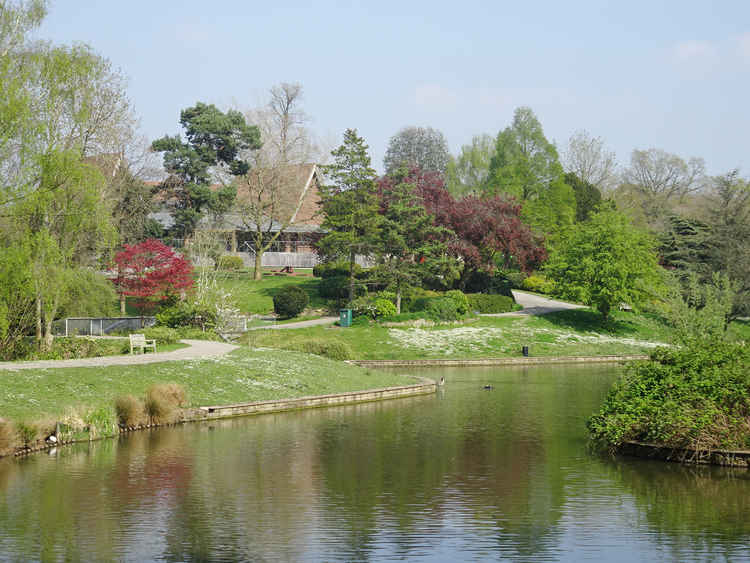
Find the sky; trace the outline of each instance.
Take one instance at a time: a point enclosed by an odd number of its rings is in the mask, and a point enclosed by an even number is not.
[[[543,125],[546,136],[563,149],[572,133],[582,129],[602,139],[623,166],[628,164],[632,149],[659,148],[683,157],[704,157],[710,174],[721,174],[739,166],[742,176],[750,176],[748,137],[750,130],[750,4],[747,0],[609,1],[445,1],[295,2],[164,0],[116,2],[105,0],[51,0],[49,14],[36,36],[58,43],[86,42],[129,78],[129,95],[141,122],[141,131],[149,140],[179,132],[179,111],[199,101],[247,110],[268,100],[268,89],[281,82],[299,82],[304,88],[303,106],[316,133],[337,146],[345,129],[355,127],[370,147],[374,167],[379,171],[390,137],[406,125],[430,126],[443,132],[454,155],[476,134],[496,134],[510,124],[515,107],[530,106]]]

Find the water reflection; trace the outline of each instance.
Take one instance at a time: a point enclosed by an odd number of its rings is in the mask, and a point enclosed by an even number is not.
[[[747,473],[684,467],[640,460],[613,460],[588,453],[583,422],[597,407],[615,375],[613,368],[593,368],[441,370],[448,382],[437,396],[216,422],[134,434],[112,441],[59,449],[56,455],[0,461],[0,558],[56,560],[333,560],[600,559],[605,551],[609,560],[724,557],[746,557],[750,526],[743,517],[748,511]]]

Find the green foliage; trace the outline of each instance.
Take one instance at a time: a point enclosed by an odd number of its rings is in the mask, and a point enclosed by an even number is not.
[[[354,299],[355,271],[355,259],[357,255],[368,255],[375,249],[381,218],[379,214],[374,182],[376,174],[370,163],[368,148],[363,139],[358,136],[356,130],[346,129],[343,144],[332,152],[334,163],[324,167],[324,173],[333,184],[321,187],[322,205],[324,216],[322,227],[328,233],[319,241],[318,249],[327,260],[347,259],[349,263],[349,300]]]
[[[18,422],[15,426],[16,431],[19,438],[23,445],[28,447],[36,441],[39,435],[39,429],[36,424],[28,422]]]
[[[176,342],[180,339],[179,333],[173,328],[166,326],[155,326],[144,329],[143,333],[147,339],[154,339],[157,343],[157,351],[159,344],[172,344]]]
[[[350,265],[348,261],[344,260],[335,260],[337,261],[322,262],[313,267],[313,275],[316,277],[326,278],[337,277],[347,277],[350,272]],[[363,269],[360,265],[355,263],[353,269],[354,274],[356,278],[361,278],[363,274]]]
[[[57,317],[96,317],[101,316],[105,317],[118,314],[116,304],[118,298],[113,284],[104,275],[89,268],[85,268],[78,271],[73,281],[69,285],[62,299]]]
[[[514,284],[507,275],[497,270],[491,273],[484,270],[475,270],[467,280],[464,288],[467,293],[481,293],[505,295],[512,298],[512,289]]]
[[[244,266],[244,262],[240,256],[228,255],[224,255],[219,257],[217,267],[220,270],[241,270]]]
[[[627,441],[649,442],[671,447],[689,448],[701,451],[716,449],[747,449],[750,445],[750,428],[747,421],[750,414],[750,349],[746,344],[729,343],[718,340],[705,340],[682,348],[658,349],[651,354],[650,360],[632,365],[609,393],[600,411],[586,422],[593,439],[601,445],[616,449]]]
[[[485,314],[503,313],[513,311],[515,304],[512,298],[502,295],[477,293],[479,294],[466,294],[468,301],[470,310]]]
[[[602,196],[600,190],[595,186],[588,182],[581,180],[573,171],[565,174],[564,179],[565,183],[571,187],[574,194],[576,205],[576,212],[575,216],[576,222],[582,222],[587,220],[591,214],[597,210],[602,200]]]
[[[327,277],[322,279],[318,287],[318,291],[320,296],[325,299],[339,301],[347,299],[349,294],[349,278],[346,276],[336,276],[332,277]],[[355,296],[362,296],[366,294],[366,287],[362,284],[357,283],[354,287],[354,292]]]
[[[573,191],[564,181],[563,172],[555,146],[546,139],[541,124],[531,109],[527,107],[516,108],[512,124],[497,135],[495,153],[490,161],[488,183],[490,193],[508,193],[523,203],[523,218],[536,229],[546,234],[558,236],[572,224],[575,213],[576,203]]]
[[[555,283],[555,291],[558,296],[592,305],[606,318],[622,301],[636,306],[660,290],[662,271],[658,264],[653,243],[648,235],[632,226],[626,216],[614,210],[604,210],[592,215],[589,221],[579,225],[552,254],[546,268],[547,273]]]
[[[450,290],[445,293],[446,297],[451,299],[455,302],[458,315],[462,316],[468,313],[469,309],[469,302],[467,297],[462,291],[458,290]]]
[[[353,358],[353,353],[351,347],[345,342],[337,340],[308,339],[294,344],[294,349],[306,353],[325,357],[334,360],[343,361],[348,360]]]
[[[58,337],[54,339],[51,347],[46,350],[39,350],[38,348],[26,349],[22,358],[32,360],[52,360],[73,359],[117,355],[123,353],[123,343],[119,340],[100,339],[83,337]]]
[[[162,307],[156,315],[157,326],[161,327],[178,328],[182,327],[199,328],[203,329],[207,328],[211,329],[217,327],[217,315],[215,307],[211,307],[210,303],[200,303],[188,300],[180,300],[169,306]]]
[[[282,318],[291,318],[296,316],[303,311],[309,302],[309,296],[303,289],[297,286],[288,286],[283,288],[273,297],[275,313]]]
[[[381,318],[391,316],[396,314],[396,307],[392,301],[387,299],[380,298],[376,298],[374,302],[375,312],[375,318]]]
[[[459,314],[456,300],[449,297],[439,297],[431,299],[427,302],[424,310],[425,314],[428,318],[437,322],[444,321],[450,321],[457,320],[463,316]]]
[[[495,141],[489,134],[474,135],[470,145],[463,145],[458,157],[449,161],[446,173],[447,178],[446,187],[454,197],[459,197],[469,193],[478,193],[485,187],[489,172],[490,163],[495,151]]]
[[[164,153],[164,168],[172,175],[161,184],[161,188],[169,193],[173,202],[173,213],[175,224],[171,230],[175,236],[184,237],[193,233],[204,210],[208,210],[218,217],[227,212],[233,203],[236,195],[236,187],[226,186],[216,190],[210,190],[211,168],[218,167],[237,177],[248,173],[249,164],[239,156],[242,151],[258,149],[261,145],[258,127],[247,125],[241,112],[232,109],[223,114],[216,106],[198,102],[195,106],[181,110],[180,123],[185,130],[186,143],[178,136],[166,136],[153,142],[152,150]]]
[[[535,274],[529,276],[524,279],[521,285],[523,289],[534,292],[545,294],[551,294],[554,292],[555,286],[554,282],[539,274]]]

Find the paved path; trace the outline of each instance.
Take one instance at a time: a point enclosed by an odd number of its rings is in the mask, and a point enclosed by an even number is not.
[[[339,320],[339,317],[333,316],[328,317],[322,317],[317,319],[281,324],[273,324],[248,328],[248,330],[284,329],[302,328],[321,325],[329,325]]]
[[[514,290],[512,292],[517,303],[523,307],[522,310],[505,313],[493,314],[485,314],[481,316],[494,316],[498,317],[507,316],[516,316],[541,315],[563,310],[585,308],[585,306],[551,299],[533,294]]]
[[[221,342],[200,340],[181,340],[190,347],[168,352],[112,356],[65,360],[44,360],[20,362],[0,362],[0,370],[38,369],[68,367],[98,367],[118,365],[135,365],[180,360],[186,360],[210,358],[222,356],[239,347],[238,346]]]

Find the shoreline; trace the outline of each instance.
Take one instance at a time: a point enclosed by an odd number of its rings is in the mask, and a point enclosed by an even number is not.
[[[750,468],[750,450],[697,450],[689,448],[675,447],[643,442],[629,441],[623,443],[617,450],[617,454],[646,459],[655,459],[661,461],[695,465],[713,465],[731,467],[741,467]]]

